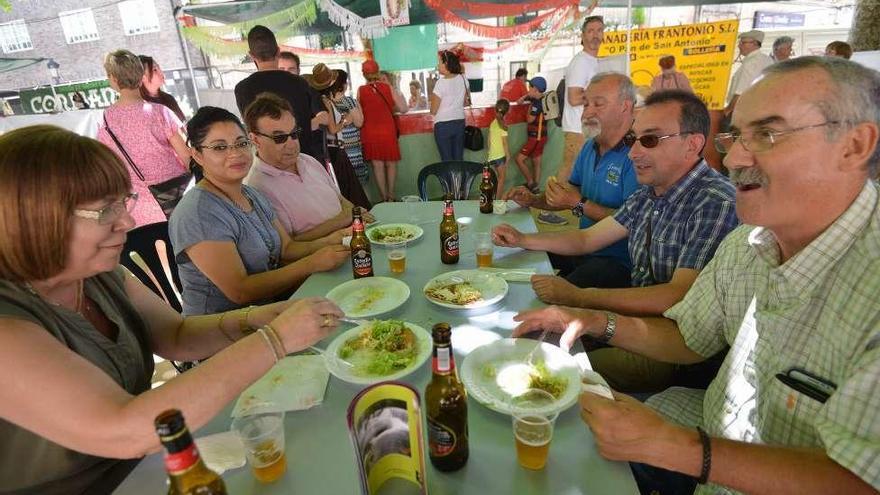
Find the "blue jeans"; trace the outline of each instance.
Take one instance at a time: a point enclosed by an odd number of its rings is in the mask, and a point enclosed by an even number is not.
[[[434,134],[439,153],[442,161],[459,161],[463,160],[465,119],[458,120],[439,122],[434,125]]]

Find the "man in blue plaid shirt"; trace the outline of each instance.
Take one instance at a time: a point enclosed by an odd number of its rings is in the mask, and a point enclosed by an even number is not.
[[[631,275],[632,287],[619,289],[579,288],[559,276],[535,275],[531,281],[537,294],[545,302],[570,306],[609,310],[626,314],[660,315],[683,297],[701,270],[711,259],[719,243],[737,224],[733,187],[726,178],[709,167],[701,155],[706,142],[709,128],[709,115],[705,104],[691,93],[671,90],[654,93],[646,101],[646,105],[636,117],[632,130],[624,140],[629,146],[638,181],[644,186],[634,193],[613,215],[584,230],[553,233],[522,234],[504,223],[492,231],[496,244],[568,255],[587,254],[628,236],[629,253],[633,263]],[[605,376],[618,390],[631,391],[661,390],[671,383],[676,367],[617,349],[601,349],[591,353],[590,358],[594,368]]]

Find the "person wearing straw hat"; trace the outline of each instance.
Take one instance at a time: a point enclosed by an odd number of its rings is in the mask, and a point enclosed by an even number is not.
[[[358,99],[364,115],[364,121],[361,131],[363,153],[365,161],[370,159],[380,196],[383,201],[395,201],[394,189],[396,180],[396,166],[401,157],[398,139],[398,129],[393,112],[404,112],[406,108],[397,108],[389,85],[380,81],[380,69],[376,60],[367,60],[362,65],[362,72],[368,83],[358,88]]]
[[[347,115],[340,115],[330,98],[330,91],[335,85],[342,71],[331,69],[322,62],[313,67],[312,73],[304,76],[311,88],[319,94],[323,107],[328,115],[327,124],[321,126],[325,149],[341,193],[348,201],[367,210],[371,209],[372,205],[362,186],[357,173],[338,135],[351,121],[351,117]]]

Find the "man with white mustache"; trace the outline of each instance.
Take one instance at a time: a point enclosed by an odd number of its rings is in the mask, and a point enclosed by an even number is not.
[[[710,168],[702,156],[709,128],[709,115],[705,104],[694,94],[679,89],[652,93],[634,121],[631,131],[623,140],[632,147],[629,152],[639,184],[644,186],[626,200],[620,209],[588,229],[554,233],[523,234],[504,223],[492,230],[496,244],[568,255],[588,254],[617,241],[628,239],[629,254],[632,260],[631,285],[626,288],[580,288],[561,277],[548,275],[532,276],[532,285],[541,300],[548,303],[642,315],[660,315],[681,300],[726,234],[736,227],[734,188],[724,176]],[[650,392],[666,389],[678,373],[687,371],[619,349],[610,348],[591,351],[590,359],[594,369],[619,391]],[[708,368],[703,374],[711,376],[712,370]]]
[[[580,398],[581,414],[605,458],[631,462],[641,493],[690,493],[698,482],[697,494],[749,493],[846,494],[876,493],[880,488],[880,216],[880,194],[873,178],[880,167],[880,73],[844,59],[801,57],[766,67],[764,77],[743,93],[734,110],[732,132],[715,136],[737,190],[736,211],[743,224],[726,238],[683,300],[659,318],[617,317],[610,333],[603,312],[554,307],[519,314],[515,336],[541,328],[563,333],[561,345],[568,348],[580,335],[603,336],[612,345],[667,362],[694,363],[729,347],[722,369],[706,391],[675,387],[650,398],[645,405],[616,392],[613,401],[585,391]]]
[[[614,213],[639,186],[628,154],[630,149],[622,140],[632,124],[636,92],[628,76],[614,73],[604,73],[593,77],[585,93],[582,118],[584,133],[591,136],[579,152],[567,185],[550,178],[544,194],[536,195],[521,186],[511,189],[505,196],[523,206],[529,206],[551,211],[570,210],[580,218],[579,229],[586,229]],[[626,240],[622,240],[586,255],[565,256],[549,253],[551,262],[561,275],[579,287],[629,287],[631,266]]]

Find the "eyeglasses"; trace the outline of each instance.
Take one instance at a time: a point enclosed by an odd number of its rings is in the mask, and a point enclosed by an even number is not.
[[[207,149],[219,154],[228,154],[235,151],[242,152],[249,151],[254,143],[248,140],[242,140],[230,145],[224,144],[198,146],[197,149]]]
[[[694,134],[691,132],[681,132],[660,136],[652,134],[646,134],[639,137],[636,137],[635,133],[629,132],[624,136],[623,141],[626,146],[631,147],[638,141],[644,148],[649,149],[657,147],[660,143],[662,141],[669,138],[683,135]]]
[[[778,137],[814,128],[837,125],[842,123],[838,121],[827,121],[822,123],[794,128],[792,129],[777,131],[766,129],[760,129],[751,133],[749,137],[740,132],[717,133],[714,139],[716,149],[722,153],[729,153],[738,140],[745,150],[755,153],[760,153],[770,150],[776,143]]]
[[[99,210],[75,209],[72,213],[78,217],[94,220],[101,225],[106,225],[114,223],[121,217],[124,212],[131,213],[137,203],[138,197],[138,193],[129,193],[122,198],[114,202]]]
[[[273,135],[265,134],[254,130],[254,134],[268,138],[272,140],[276,144],[281,144],[286,143],[289,137],[295,140],[299,139],[300,134],[302,129],[296,128],[288,133],[282,134],[271,134]]]

